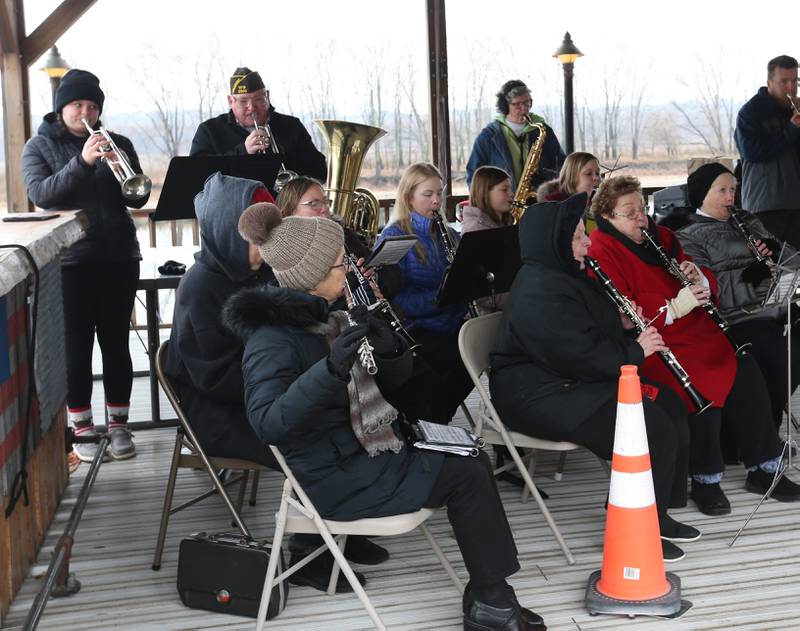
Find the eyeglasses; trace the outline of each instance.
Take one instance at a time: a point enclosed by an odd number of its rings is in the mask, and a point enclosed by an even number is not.
[[[625,218],[625,219],[632,220],[638,216],[646,216],[646,211],[644,207],[640,207],[638,208],[624,213],[618,212],[612,212],[611,214],[614,216]]]
[[[232,97],[237,106],[242,108],[253,107],[263,107],[267,105],[268,99],[265,95],[261,97],[249,98],[242,98]]]
[[[310,200],[305,202],[301,202],[297,205],[303,205],[308,207],[314,210],[318,210],[322,208],[330,208],[332,201],[331,199],[325,199],[323,200]]]
[[[529,99],[524,101],[518,102],[513,102],[509,103],[510,106],[516,108],[528,107],[529,109],[532,105],[532,101],[533,100]]]

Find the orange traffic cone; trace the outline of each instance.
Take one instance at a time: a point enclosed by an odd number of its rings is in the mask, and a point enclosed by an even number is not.
[[[641,388],[636,366],[622,366],[619,384],[617,412],[602,569],[591,574],[584,601],[590,614],[602,613],[636,615],[674,615],[681,610],[680,579],[672,573],[665,573],[642,401]]]

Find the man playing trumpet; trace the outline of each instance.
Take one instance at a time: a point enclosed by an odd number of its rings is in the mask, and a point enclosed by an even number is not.
[[[800,114],[797,109],[798,61],[793,57],[782,55],[769,61],[767,86],[761,88],[738,112],[735,136],[736,144],[742,159],[742,208],[759,214],[759,218],[770,232],[796,247],[800,247]]]
[[[270,101],[269,93],[259,73],[246,67],[236,68],[230,79],[230,93],[227,98],[230,109],[228,113],[219,115],[200,124],[193,139],[190,156],[217,155],[252,155],[263,153],[270,148],[270,143],[274,142],[287,168],[301,175],[307,175],[325,181],[327,174],[326,159],[315,147],[308,132],[300,120],[293,116],[277,113]],[[265,129],[268,124],[270,133]]]

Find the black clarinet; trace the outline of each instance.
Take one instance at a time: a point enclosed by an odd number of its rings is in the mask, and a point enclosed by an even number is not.
[[[421,347],[403,325],[399,317],[387,299],[378,299],[375,293],[374,281],[366,277],[358,267],[356,257],[345,248],[345,262],[349,271],[353,273],[357,286],[351,289],[354,305],[362,304],[367,307],[368,311],[377,313],[386,321],[394,333],[400,336],[406,343],[410,350],[415,350]]]
[[[453,261],[455,257],[456,247],[442,217],[438,210],[433,212],[433,220],[444,249],[448,265],[452,265]],[[479,312],[475,301],[469,301],[467,304],[470,315],[470,317],[475,318],[479,316]]]
[[[658,255],[662,263],[662,267],[669,273],[678,280],[683,287],[689,287],[695,285],[680,268],[679,263],[673,258],[669,256],[662,246],[658,244],[654,238],[647,229],[642,228],[641,232],[646,241],[648,246],[653,248]],[[705,310],[729,341],[735,350],[736,355],[742,355],[746,354],[746,349],[752,344],[748,343],[739,345],[729,332],[729,324],[721,314],[716,306],[710,298],[702,307]]]
[[[633,323],[638,333],[644,332],[648,325],[636,311],[629,299],[620,292],[601,268],[598,262],[593,258],[586,256],[584,260],[586,264],[594,273],[602,285],[605,292],[612,301]],[[678,381],[695,407],[696,414],[700,414],[713,405],[713,402],[709,401],[694,388],[687,373],[670,350],[657,352],[659,356],[669,370]]]
[[[730,213],[730,222],[742,237],[755,260],[742,271],[742,279],[751,284],[757,284],[763,280],[771,276],[769,265],[770,261],[774,261],[774,258],[761,253],[756,242],[756,238],[746,223],[745,219],[741,214],[741,210],[729,205],[728,209]]]

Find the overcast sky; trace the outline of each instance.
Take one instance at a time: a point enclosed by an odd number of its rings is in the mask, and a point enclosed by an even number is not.
[[[99,0],[57,43],[70,65],[98,73],[107,96],[107,111],[115,113],[148,109],[142,86],[162,84],[179,88],[188,107],[196,100],[194,63],[214,58],[215,75],[223,82],[240,63],[259,70],[271,89],[274,102],[285,111],[301,106],[297,86],[321,81],[321,67],[328,70],[339,112],[357,111],[363,101],[364,70],[378,50],[385,56],[384,84],[393,82],[399,60],[411,57],[418,87],[414,96],[424,108],[427,91],[425,59],[426,33],[424,0],[360,0],[273,2],[238,0],[234,2],[147,0]],[[704,82],[699,64],[721,69],[723,89],[744,100],[764,83],[766,60],[781,53],[800,55],[793,47],[798,39],[792,5],[787,2],[764,3],[771,10],[739,10],[734,3],[717,1],[636,2],[631,0],[552,2],[509,0],[496,4],[480,0],[448,0],[447,8],[450,84],[460,87],[474,79],[475,66],[489,61],[487,100],[505,78],[520,78],[535,86],[535,98],[557,102],[561,69],[551,56],[567,29],[585,56],[576,63],[576,102],[588,97],[599,104],[604,77],[630,87],[646,87],[645,102],[652,104],[691,100]],[[41,114],[49,105],[49,84],[43,72],[31,71],[32,111]],[[59,4],[59,0],[24,0],[28,32]],[[218,99],[218,110],[224,110],[224,99]]]

